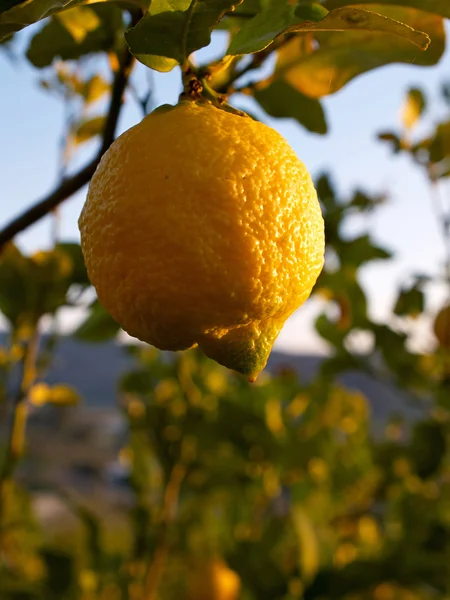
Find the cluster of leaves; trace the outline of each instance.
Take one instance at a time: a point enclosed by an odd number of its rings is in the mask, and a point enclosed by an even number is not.
[[[23,27],[45,18],[44,24],[30,40],[26,56],[37,67],[41,68],[52,64],[55,59],[75,60],[92,53],[120,54],[126,42],[133,55],[148,67],[160,71],[168,71],[179,65],[185,70],[193,67],[189,56],[210,43],[212,30],[226,31],[230,39],[226,56],[210,72],[208,65],[198,73],[218,91],[251,93],[269,115],[294,118],[311,131],[324,134],[327,128],[325,115],[319,99],[340,89],[353,78],[374,68],[397,62],[427,66],[436,64],[442,55],[445,47],[444,19],[450,17],[450,9],[445,0],[379,0],[371,3],[352,0],[301,0],[294,2],[287,0],[168,0],[147,3],[142,1],[89,3],[78,0],[70,0],[54,4],[45,0],[6,0],[0,9],[0,39],[7,40]],[[248,69],[240,59],[245,55],[252,55],[253,66],[257,68],[275,51],[276,65],[270,77],[255,84],[227,85],[238,80]],[[130,14],[134,15],[134,26],[130,26]]]
[[[27,519],[24,531],[14,521],[20,496],[17,490],[2,530],[2,545],[9,562],[0,564],[0,590],[4,599],[77,598],[145,598],[147,561],[165,552],[165,569],[158,586],[158,599],[186,598],[186,584],[192,572],[203,570],[212,556],[222,556],[242,580],[242,598],[249,600],[282,600],[332,598],[372,599],[402,597],[421,600],[446,597],[450,589],[447,566],[450,550],[450,524],[444,507],[449,500],[449,465],[445,457],[449,432],[448,414],[418,423],[408,439],[398,422],[387,426],[385,441],[373,441],[370,432],[370,410],[365,397],[321,377],[303,385],[289,369],[252,387],[195,351],[181,354],[175,360],[150,348],[129,347],[137,366],[121,379],[122,411],[129,425],[129,438],[120,455],[129,469],[129,487],[133,500],[127,519],[128,534],[117,551],[102,541],[116,524],[74,504],[83,530],[76,543],[42,546]],[[174,519],[167,519],[167,490],[177,478],[177,492],[169,507]],[[21,540],[15,547],[11,540]]]

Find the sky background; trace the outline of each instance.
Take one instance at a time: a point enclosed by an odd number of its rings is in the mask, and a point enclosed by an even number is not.
[[[429,189],[423,175],[406,156],[393,157],[387,146],[376,140],[377,132],[400,128],[400,110],[407,88],[419,85],[426,93],[431,109],[415,134],[420,137],[447,112],[438,92],[441,84],[450,78],[450,53],[448,49],[437,67],[427,68],[403,65],[388,66],[359,77],[339,92],[323,99],[330,132],[325,136],[310,134],[291,119],[272,119],[257,109],[249,99],[239,100],[239,106],[249,108],[286,138],[314,177],[325,171],[330,174],[341,197],[347,197],[356,187],[372,193],[388,193],[388,202],[368,217],[350,219],[345,229],[350,237],[369,230],[376,242],[394,252],[396,260],[376,262],[362,269],[361,280],[369,296],[370,313],[377,319],[384,319],[389,312],[399,286],[413,273],[436,273],[444,257],[443,241],[432,206]],[[23,58],[13,62],[0,50],[0,227],[50,191],[58,181],[59,144],[64,121],[64,113],[61,101],[38,85],[46,72],[33,67]],[[289,319],[276,344],[276,349],[294,352],[319,352],[325,349],[313,330],[312,319],[323,310],[319,302],[309,302]],[[60,213],[60,239],[79,240],[77,221],[87,191],[83,189],[62,205]],[[154,104],[176,103],[180,88],[179,72],[175,71],[168,74],[153,74]],[[52,221],[45,218],[15,239],[27,253],[50,245]],[[119,134],[143,118],[136,102],[129,95],[119,123]],[[426,317],[415,329],[415,345],[421,349],[433,342]],[[431,314],[443,303],[445,290],[433,284],[430,288],[428,308]],[[96,146],[88,142],[79,150],[71,167],[74,171],[89,159]],[[198,53],[200,59],[219,53],[224,44],[223,34],[218,34],[209,48]],[[147,69],[140,64],[132,77],[136,88],[143,90],[147,85]],[[79,313],[70,314],[66,311],[61,318],[67,331],[82,317]],[[26,45],[35,26],[20,36],[16,48],[18,55]]]

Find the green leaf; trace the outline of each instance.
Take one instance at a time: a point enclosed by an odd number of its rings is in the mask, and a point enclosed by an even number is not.
[[[83,121],[77,124],[73,131],[74,139],[75,144],[80,144],[91,139],[96,136],[102,134],[104,129],[105,121],[105,116],[98,116]]]
[[[414,8],[422,11],[426,11],[446,18],[450,18],[450,5],[448,0],[325,0],[324,4],[330,11],[344,6],[361,5],[369,4],[371,9],[377,12],[384,6],[393,6]]]
[[[328,174],[324,173],[318,179],[315,185],[321,203],[327,210],[327,211],[335,209],[338,203],[337,202],[336,194],[331,180]]]
[[[280,35],[291,32],[308,31],[345,31],[360,30],[381,32],[400,36],[425,51],[431,41],[428,36],[421,31],[417,31],[401,22],[367,10],[358,8],[345,8],[337,9],[327,14],[323,7],[318,6],[322,12],[317,11],[317,14],[301,19],[302,13],[291,6],[291,11],[295,11],[289,22],[287,15],[277,19],[274,13],[277,9],[270,9],[263,20],[264,13],[261,13],[242,28],[231,42],[228,54],[242,54],[259,51],[267,47],[271,41]]]
[[[70,258],[72,265],[72,271],[70,277],[71,283],[82,285],[89,286],[90,282],[87,273],[80,245],[73,242],[61,242],[56,245],[55,249],[65,254]]]
[[[422,90],[415,88],[411,88],[407,92],[402,111],[402,118],[403,124],[406,129],[411,129],[417,122],[426,108],[426,100]]]
[[[152,2],[149,10],[136,26],[128,30],[125,35],[130,50],[140,62],[154,69],[164,72],[172,70],[177,64],[182,64],[195,51],[210,44],[211,36],[211,30],[224,15],[238,5],[243,0],[157,0]]]
[[[394,313],[399,316],[407,316],[416,317],[423,313],[425,301],[423,292],[415,285],[413,287],[401,290],[397,299],[394,309]]]
[[[324,314],[322,314],[316,319],[315,323],[315,327],[317,331],[322,338],[328,342],[333,346],[337,348],[342,348],[346,332],[338,328],[337,324],[331,320]]]
[[[55,58],[60,58],[64,60],[76,59],[87,54],[110,50],[116,46],[118,32],[123,28],[122,13],[118,7],[111,4],[101,4],[90,7],[80,7],[74,8],[52,18],[32,39],[27,51],[27,57],[33,65],[40,68],[50,65]]]
[[[97,299],[90,307],[90,313],[86,320],[81,324],[74,334],[77,339],[87,342],[102,342],[114,338],[120,329],[119,324],[108,314]]]
[[[319,21],[328,15],[328,11],[316,3],[309,2],[304,4],[300,4],[296,6],[290,5],[285,5],[271,6],[265,11],[258,14],[244,25],[234,37],[227,51],[228,55],[239,55],[261,51],[267,47],[274,39],[283,34],[292,31],[298,31],[301,24],[312,21],[314,22]]]
[[[82,43],[88,33],[95,30],[100,26],[101,22],[95,11],[92,8],[81,6],[58,14],[55,18],[59,20],[70,34],[75,42]]]
[[[375,245],[373,243],[368,235],[365,235],[349,241],[345,240],[341,240],[335,244],[335,248],[341,262],[347,266],[358,267],[367,262],[375,260],[384,260],[391,257],[391,253],[382,248]]]
[[[318,31],[316,35],[318,46],[314,51],[305,54],[299,40],[299,51],[297,57],[293,57],[290,48],[290,61],[281,60],[274,75],[286,80],[294,87],[310,97],[317,98],[331,94],[339,90],[351,80],[360,74],[391,63],[409,63],[423,66],[436,64],[443,54],[445,47],[445,31],[442,17],[413,9],[386,7],[378,7],[384,14],[375,16],[380,29],[367,27],[366,31],[363,20],[361,30],[349,30],[345,33]],[[425,42],[427,34],[432,42],[426,53],[418,49],[411,41],[418,43]],[[282,57],[283,49],[278,53]],[[370,25],[371,19],[365,25]],[[402,32],[407,36],[402,38]]]
[[[299,92],[282,80],[277,80],[267,87],[255,91],[255,98],[269,115],[280,118],[294,118],[309,131],[316,133],[323,134],[327,133],[327,125],[323,108],[319,101],[310,98]]]
[[[17,325],[20,315],[26,310],[28,301],[28,294],[30,283],[29,279],[30,269],[29,262],[13,244],[8,244],[2,251],[0,255],[0,310],[13,326]]]

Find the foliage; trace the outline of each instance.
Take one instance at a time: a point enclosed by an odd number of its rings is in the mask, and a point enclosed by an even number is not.
[[[450,438],[450,359],[447,345],[437,343],[422,354],[410,350],[410,325],[429,316],[429,284],[438,281],[450,286],[449,263],[430,274],[406,274],[392,306],[392,315],[385,323],[373,320],[360,276],[367,263],[390,260],[392,252],[376,244],[369,231],[349,239],[345,226],[352,214],[368,215],[389,198],[357,190],[347,198],[340,197],[329,174],[323,174],[315,180],[326,223],[326,264],[314,291],[314,299],[324,309],[314,325],[330,351],[313,378],[302,380],[285,367],[251,385],[194,351],[171,356],[134,343],[123,347],[133,365],[121,378],[117,396],[126,432],[117,459],[126,475],[122,485],[127,501],[118,515],[111,500],[96,505],[94,496],[82,499],[77,491],[51,487],[44,491],[67,510],[54,531],[46,528],[38,511],[37,494],[25,476],[34,469],[25,434],[27,417],[58,422],[60,428],[79,408],[80,394],[63,382],[49,383],[45,377],[59,343],[58,314],[81,306],[88,315],[74,334],[83,343],[97,343],[115,338],[119,327],[93,297],[78,243],[55,241],[50,249],[27,256],[12,242],[0,248],[0,310],[9,327],[0,349],[0,595],[3,600],[166,600],[186,598],[188,574],[203,572],[212,559],[223,561],[241,578],[240,600],[391,600],[443,600],[450,596],[449,442]],[[75,191],[77,179],[65,177],[76,151],[84,142],[101,139],[103,152],[127,89],[146,113],[154,90],[136,91],[127,78],[132,67],[127,47],[138,61],[159,71],[181,68],[184,95],[196,94],[227,109],[245,93],[262,109],[258,114],[294,119],[312,133],[326,134],[328,122],[320,99],[339,90],[356,76],[395,61],[425,66],[437,64],[445,48],[444,20],[450,17],[448,0],[299,0],[164,0],[91,3],[78,0],[0,0],[0,49],[13,53],[17,41],[27,41],[26,58],[38,70],[41,86],[65,102],[68,116],[61,153],[61,201]],[[427,178],[434,196],[450,172],[450,130],[448,114],[423,136],[416,127],[432,112],[424,92],[415,86],[406,94],[399,129],[378,134],[393,154],[407,154]],[[383,424],[381,432],[364,395],[342,385],[342,375],[351,371],[370,375],[400,400],[413,402],[417,410]],[[196,65],[190,54],[207,45],[218,30],[228,38],[227,54],[210,64]],[[439,219],[446,241],[450,236],[450,214],[440,209]],[[363,354],[354,341],[362,337],[368,342]],[[108,57],[110,76],[101,65],[98,56]],[[449,107],[449,85],[443,87],[442,98]],[[22,38],[21,29],[43,21]],[[44,323],[51,322],[49,333],[42,335]]]

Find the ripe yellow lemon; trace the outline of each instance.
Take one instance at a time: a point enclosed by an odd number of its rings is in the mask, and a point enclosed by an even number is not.
[[[129,334],[164,350],[181,350],[199,345],[206,355],[254,380],[265,365],[273,344],[287,318],[307,299],[323,265],[324,247],[324,225],[318,200],[310,175],[283,137],[271,128],[248,117],[230,113],[213,106],[187,101],[169,109],[156,111],[120,136],[103,157],[91,181],[86,202],[79,220],[82,248],[89,276],[104,307]]]
[[[230,569],[222,559],[214,559],[201,565],[192,572],[188,580],[188,600],[237,600],[239,596],[241,585],[240,579],[236,572]]]
[[[434,323],[434,332],[439,344],[443,348],[450,349],[450,304],[441,309],[435,318]]]

